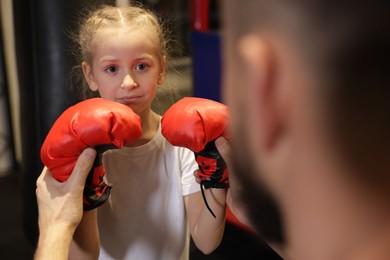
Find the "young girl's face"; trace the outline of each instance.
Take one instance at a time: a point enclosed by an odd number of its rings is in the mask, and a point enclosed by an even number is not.
[[[83,63],[82,65],[85,77],[92,91],[99,91],[100,96],[105,99],[115,101],[126,105],[132,108],[136,113],[141,114],[145,111],[151,108],[151,104],[156,94],[157,85],[162,83],[165,65],[165,57],[160,57],[155,38],[146,30],[132,30],[126,27],[120,28],[105,28],[99,29],[94,38],[93,43],[93,51],[92,64]]]

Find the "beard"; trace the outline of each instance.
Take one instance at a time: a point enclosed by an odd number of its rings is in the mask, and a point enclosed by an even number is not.
[[[238,184],[239,189],[238,194],[241,205],[243,205],[247,216],[252,225],[252,226],[261,238],[268,242],[272,242],[284,245],[285,239],[282,224],[282,217],[280,213],[280,209],[273,195],[264,184],[258,180],[257,176],[260,175],[260,170],[255,168],[255,158],[250,154],[249,150],[248,141],[241,129],[241,127],[236,136],[232,138],[235,142],[232,143],[231,158],[233,171]],[[243,126],[243,124],[239,124],[238,125]]]

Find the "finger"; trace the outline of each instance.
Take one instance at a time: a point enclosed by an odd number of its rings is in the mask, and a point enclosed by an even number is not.
[[[43,183],[48,181],[48,179],[51,175],[51,173],[46,166],[45,166],[42,171],[40,175],[38,177],[36,181],[36,187],[38,187],[42,185],[43,185]]]
[[[35,192],[37,196],[38,195],[39,189],[41,186],[41,182],[42,184],[43,180],[45,177],[47,170],[47,169],[48,168],[44,167],[41,173],[38,177],[36,181],[36,188]]]
[[[45,177],[48,170],[47,167],[44,167],[41,173],[38,177],[36,181],[37,186],[39,182],[40,183]]]
[[[45,166],[36,181],[36,188],[35,192],[38,200],[44,194],[51,191],[53,188],[54,190],[56,186],[60,184],[52,175],[52,174],[49,169]]]
[[[200,170],[195,170],[193,173],[194,177],[198,178],[199,176],[198,171]]]
[[[224,160],[227,161],[229,160],[230,148],[231,150],[230,145],[227,140],[224,137],[220,137],[215,140],[215,144],[219,152]]]
[[[84,184],[88,174],[90,171],[92,167],[94,160],[96,156],[96,152],[95,150],[91,148],[87,148],[81,153],[71,174],[67,182],[71,182],[74,184]]]

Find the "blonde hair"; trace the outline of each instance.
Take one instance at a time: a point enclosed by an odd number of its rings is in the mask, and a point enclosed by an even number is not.
[[[78,46],[76,57],[78,57],[78,65],[84,61],[91,65],[94,49],[93,41],[97,31],[102,28],[110,26],[111,27],[129,26],[136,29],[147,28],[151,30],[151,34],[155,37],[160,60],[164,57],[168,56],[167,40],[166,33],[157,16],[151,11],[139,6],[127,6],[117,7],[104,5],[95,10],[90,12],[87,17],[81,25],[79,29],[78,34],[73,37]],[[92,92],[85,81],[80,67],[80,64],[73,69],[77,70],[76,82],[73,82],[73,86],[79,94],[81,99],[85,99],[98,96],[98,92]]]
[[[167,54],[166,44],[164,32],[156,15],[150,11],[141,7],[129,6],[122,7],[104,6],[90,14],[89,18],[81,25],[79,32],[78,40],[83,60],[90,64],[93,50],[92,42],[96,33],[100,28],[108,26],[120,27],[124,25],[136,28],[142,28],[146,27],[152,30],[152,34],[156,37],[157,46],[160,53],[160,57]]]

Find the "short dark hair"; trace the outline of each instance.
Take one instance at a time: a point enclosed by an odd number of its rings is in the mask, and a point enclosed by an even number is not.
[[[286,34],[296,42],[301,56],[314,65],[319,83],[321,97],[326,103],[330,119],[329,130],[342,159],[348,162],[354,173],[365,183],[370,183],[372,187],[389,190],[390,182],[390,71],[390,0],[358,1],[334,0],[253,0],[240,1],[229,0],[220,2],[225,10],[225,26],[236,39],[249,32],[260,31],[264,29],[277,29]]]

